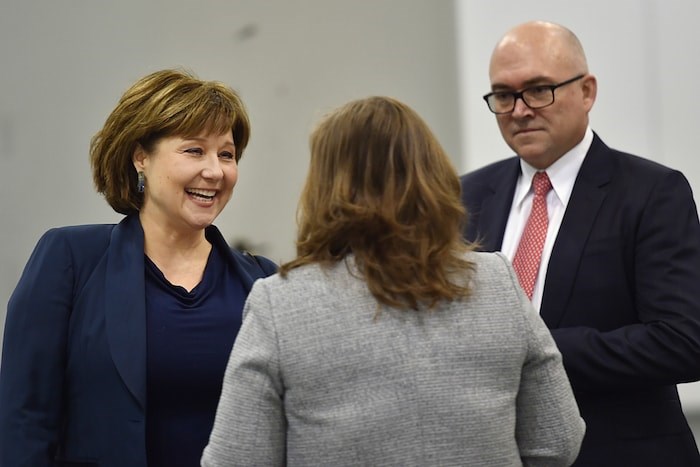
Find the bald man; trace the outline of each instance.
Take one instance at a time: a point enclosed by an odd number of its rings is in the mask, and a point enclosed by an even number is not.
[[[590,73],[582,46],[574,34],[562,26],[544,22],[529,22],[510,29],[494,48],[489,69],[491,92],[483,97],[495,117],[503,138],[516,155],[462,176],[463,201],[470,217],[464,235],[487,251],[502,250],[513,262],[525,290],[549,327],[560,350],[587,429],[576,466],[615,467],[700,466],[700,455],[680,405],[676,384],[700,379],[700,225],[689,183],[681,173],[645,159],[609,148],[589,126],[589,113],[596,99],[597,79]]]

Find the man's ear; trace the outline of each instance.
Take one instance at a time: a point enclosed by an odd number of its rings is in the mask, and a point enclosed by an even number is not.
[[[584,104],[587,112],[591,110],[596,99],[597,93],[597,80],[595,76],[591,75],[587,75],[583,81],[582,88]]]

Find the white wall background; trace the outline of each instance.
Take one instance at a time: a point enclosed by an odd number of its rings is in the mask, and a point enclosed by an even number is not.
[[[462,172],[510,154],[480,96],[488,91],[487,66],[492,47],[503,32],[516,23],[532,19],[546,19],[564,23],[578,34],[586,49],[591,70],[599,79],[599,97],[592,114],[592,126],[609,145],[639,154],[682,170],[700,193],[700,158],[694,154],[700,119],[695,78],[700,72],[696,26],[700,18],[700,3],[696,0],[590,0],[586,2],[491,0],[71,0],[0,0],[0,298],[5,304],[36,241],[47,228],[60,225],[117,221],[120,217],[93,191],[87,157],[88,143],[122,93],[137,78],[156,69],[183,65],[204,78],[225,81],[238,90],[250,109],[253,137],[241,165],[240,180],[231,203],[216,223],[231,240],[244,238],[278,262],[293,255],[294,211],[307,166],[307,134],[321,113],[350,99],[384,93],[405,101],[424,116]],[[700,411],[700,390],[691,384],[682,388],[686,407]]]

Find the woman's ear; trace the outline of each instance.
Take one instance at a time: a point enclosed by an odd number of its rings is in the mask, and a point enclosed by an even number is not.
[[[144,170],[145,165],[145,161],[147,157],[146,151],[142,147],[139,143],[137,146],[132,156],[132,161],[137,172]]]

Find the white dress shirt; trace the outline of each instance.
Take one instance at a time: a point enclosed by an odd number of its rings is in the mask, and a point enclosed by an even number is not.
[[[549,222],[538,274],[535,283],[532,299],[533,306],[539,313],[549,260],[575,181],[586,154],[593,140],[593,131],[588,127],[581,142],[545,170],[552,184],[552,188],[547,195],[547,206]],[[521,174],[517,181],[512,204],[505,231],[501,251],[512,261],[518,246],[521,236],[530,213],[534,193],[531,186],[533,177],[538,170],[521,160]]]

